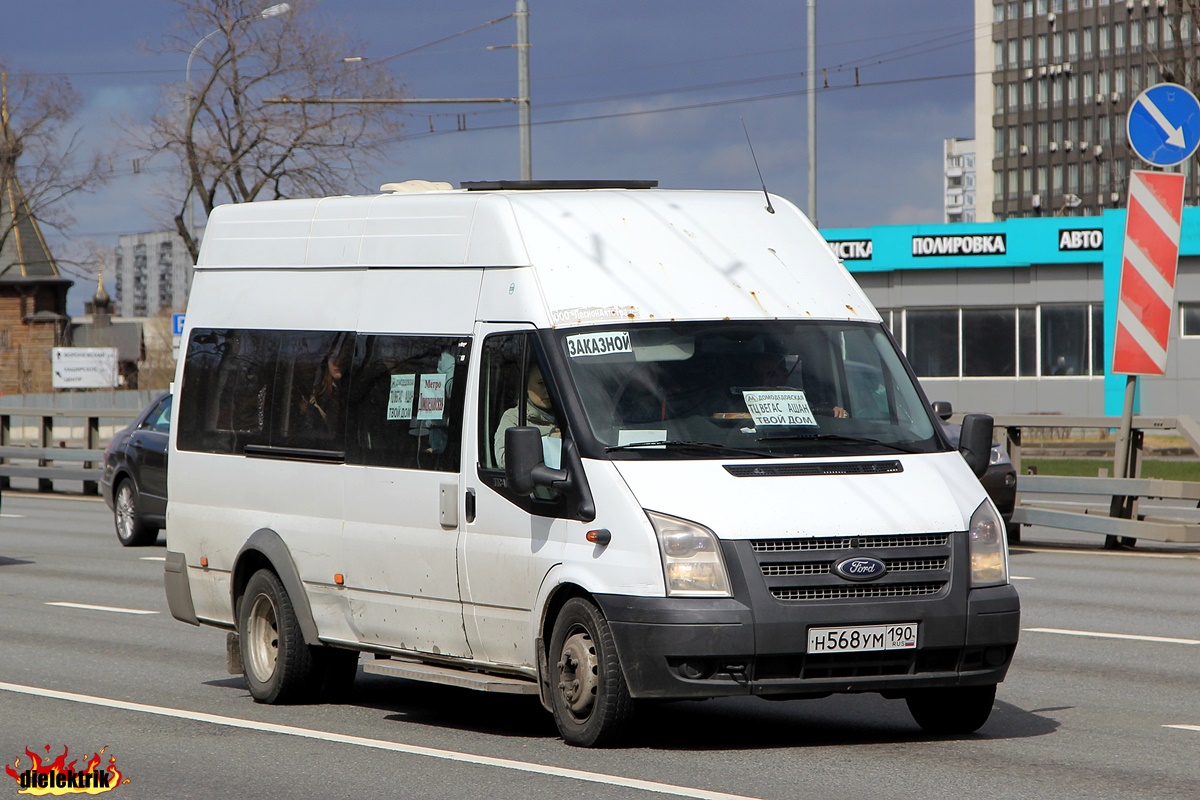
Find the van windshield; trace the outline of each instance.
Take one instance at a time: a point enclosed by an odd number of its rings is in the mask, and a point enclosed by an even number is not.
[[[943,449],[930,416],[896,348],[879,324],[795,321],[650,323],[558,332],[559,341],[595,447],[586,447],[614,458],[708,458],[853,455],[931,452]]]

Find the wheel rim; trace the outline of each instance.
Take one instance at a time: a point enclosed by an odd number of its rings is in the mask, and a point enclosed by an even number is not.
[[[127,482],[120,486],[115,504],[115,509],[118,531],[122,539],[128,539],[132,536],[135,510],[132,490]]]
[[[246,634],[247,644],[248,666],[257,680],[266,682],[274,672],[278,656],[279,644],[278,623],[274,605],[267,595],[261,594],[255,597],[249,614]]]
[[[557,667],[559,672],[558,690],[566,709],[577,719],[584,719],[589,716],[595,704],[599,683],[599,664],[593,639],[587,630],[578,628],[571,631],[564,641]]]

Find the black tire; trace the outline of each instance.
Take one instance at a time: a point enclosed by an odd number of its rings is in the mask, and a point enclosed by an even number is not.
[[[314,659],[310,648],[305,642],[290,599],[279,578],[271,570],[263,569],[254,573],[247,585],[238,608],[238,632],[245,678],[254,701],[269,704],[282,704],[307,699],[314,686]]]
[[[1009,545],[1020,543],[1021,539],[1021,525],[1018,523],[1009,522],[1006,527],[1006,537]]]
[[[996,689],[994,685],[923,690],[906,698],[909,710],[917,724],[927,732],[937,734],[965,734],[975,732],[988,720],[995,700]]]
[[[627,688],[610,627],[597,607],[586,599],[572,598],[565,603],[555,622],[550,642],[549,661],[549,683],[554,717],[560,733],[568,744],[585,747],[602,746],[614,743],[623,732],[632,715],[634,705]]]
[[[128,477],[119,482],[114,491],[114,522],[117,535],[121,545],[128,547],[150,546],[158,540],[158,528],[147,524],[142,517],[140,506],[140,495],[133,479]]]

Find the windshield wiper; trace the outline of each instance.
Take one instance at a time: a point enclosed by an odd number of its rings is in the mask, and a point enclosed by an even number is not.
[[[729,447],[721,444],[698,441],[672,440],[657,440],[659,441],[636,442],[622,445],[608,446],[604,449],[606,453],[638,448],[691,449],[705,450],[730,455],[743,455],[756,458],[775,458],[776,454]]]
[[[909,454],[920,452],[909,448],[866,437],[859,437],[828,433],[817,433],[815,434],[805,434],[770,436],[759,437],[756,441],[765,442],[808,441],[837,441],[878,446]]]

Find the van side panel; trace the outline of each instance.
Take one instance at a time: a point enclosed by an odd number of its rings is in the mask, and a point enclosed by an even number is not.
[[[474,327],[477,302],[485,271],[472,269],[372,269],[361,271],[362,279],[360,294],[357,300],[354,319],[359,333],[390,333],[432,335],[459,335],[469,337]]]
[[[169,550],[184,553],[197,617],[227,626],[233,623],[229,573],[235,556],[254,531],[264,527],[276,531],[288,549],[308,593],[321,638],[344,641],[368,640],[391,647],[416,646],[458,655],[466,654],[454,559],[456,530],[443,530],[438,523],[438,491],[442,483],[459,481],[458,474],[306,463],[174,450],[171,455]],[[470,340],[482,270],[418,270],[308,269],[197,270],[185,335],[198,328],[320,330],[457,335]],[[404,597],[422,607],[433,607],[436,619],[447,609],[462,648],[445,647],[441,629],[435,624],[392,625],[388,634],[379,633],[380,619],[394,620]],[[420,552],[435,553],[448,542],[448,580],[441,595],[413,582],[428,573]],[[363,616],[361,597],[377,598],[389,592],[388,611]],[[412,536],[436,538],[424,552]],[[362,482],[363,472],[370,472],[376,492]],[[335,586],[334,573],[345,575],[346,587]],[[346,536],[367,538],[347,548]],[[344,493],[347,484],[354,492],[348,504]],[[200,568],[200,557],[208,558],[208,568]],[[182,360],[177,386],[184,380]]]

